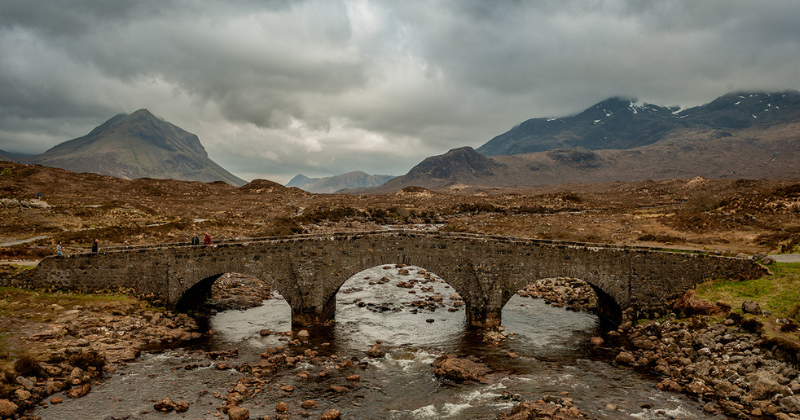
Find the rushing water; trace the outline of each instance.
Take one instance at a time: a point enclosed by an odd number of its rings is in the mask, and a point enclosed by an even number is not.
[[[325,356],[354,357],[369,363],[366,369],[354,369],[362,377],[356,388],[339,395],[328,388],[332,382],[314,376],[321,368],[307,363],[272,375],[261,393],[242,402],[254,419],[276,414],[275,405],[282,400],[289,404],[292,418],[300,418],[300,401],[315,399],[320,407],[308,410],[313,419],[329,408],[338,408],[346,419],[495,419],[499,411],[508,411],[517,403],[507,398],[510,394],[529,401],[566,392],[574,404],[594,417],[614,419],[725,418],[703,414],[701,404],[678,394],[655,390],[655,380],[644,373],[610,363],[588,343],[602,326],[595,316],[549,306],[538,300],[516,296],[503,308],[502,321],[510,338],[502,342],[484,342],[481,336],[466,330],[466,317],[455,291],[435,275],[426,280],[415,267],[406,267],[411,274],[402,276],[396,268],[373,267],[349,279],[337,294],[336,324],[310,330],[311,336],[299,349],[311,348]],[[290,331],[290,308],[279,298],[265,301],[263,306],[243,311],[225,311],[214,316],[210,323],[215,334],[200,347],[144,355],[97,386],[85,397],[35,411],[43,420],[70,419],[157,419],[172,418],[203,419],[228,418],[216,409],[225,404],[214,393],[225,395],[243,374],[234,370],[217,370],[205,351],[239,349],[238,357],[225,361],[232,365],[257,362],[266,347],[286,346],[289,338],[282,334],[259,336],[262,329],[280,332]],[[436,378],[430,363],[443,353],[476,357],[493,368],[487,383],[460,384]],[[154,401],[165,397],[190,403],[189,412],[162,414],[153,410]],[[387,353],[383,359],[367,359],[365,352],[379,339]],[[434,311],[411,304],[435,295],[443,296]],[[397,282],[415,280],[414,289],[396,287]],[[299,379],[298,372],[309,371],[313,379]],[[290,394],[279,389],[283,384],[296,387]],[[196,369],[184,369],[189,364],[201,365]],[[607,403],[617,406],[616,410],[606,410]]]

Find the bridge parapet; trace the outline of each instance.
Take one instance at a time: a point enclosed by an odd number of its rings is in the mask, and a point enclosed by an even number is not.
[[[138,246],[104,250],[97,254],[78,254],[44,259],[34,272],[34,287],[55,288],[84,291],[125,288],[157,304],[169,306],[189,305],[202,297],[219,275],[230,271],[259,277],[280,292],[292,307],[293,321],[298,324],[323,323],[335,312],[335,294],[346,280],[367,268],[390,264],[403,264],[420,266],[439,275],[463,297],[470,326],[491,327],[499,325],[503,305],[521,288],[540,278],[563,276],[581,278],[597,290],[608,316],[619,320],[623,309],[631,308],[637,313],[663,312],[666,302],[679,296],[695,284],[713,278],[743,279],[760,277],[768,271],[752,260],[690,253],[672,252],[642,247],[621,247],[605,244],[582,243],[460,233],[392,230],[366,232],[301,235],[219,242],[211,246],[172,245]]]

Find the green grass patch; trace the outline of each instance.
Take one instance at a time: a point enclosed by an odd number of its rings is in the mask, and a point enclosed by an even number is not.
[[[775,263],[769,267],[773,274],[772,276],[765,276],[758,279],[742,281],[733,281],[722,279],[704,283],[697,286],[697,297],[714,302],[721,301],[729,304],[736,309],[740,309],[742,304],[746,300],[753,300],[759,303],[762,308],[771,311],[775,317],[785,317],[794,318],[798,317],[798,303],[800,303],[800,263]]]

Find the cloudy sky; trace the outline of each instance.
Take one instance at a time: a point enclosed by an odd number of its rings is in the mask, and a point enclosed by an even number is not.
[[[477,147],[528,118],[572,115],[610,96],[625,96],[660,105],[692,106],[706,103],[730,91],[800,89],[800,0],[542,0],[538,1],[434,0],[306,0],[174,0],[111,1],[103,0],[0,0],[0,150],[37,154],[65,140],[81,136],[114,115],[143,108],[200,137],[211,158],[243,179],[265,178],[284,183],[297,174],[325,176],[360,170],[373,174],[402,175],[423,158],[465,145]]]

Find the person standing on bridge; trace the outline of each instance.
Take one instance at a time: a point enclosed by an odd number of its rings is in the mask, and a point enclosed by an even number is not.
[[[98,253],[98,249],[99,243],[98,239],[95,239],[93,243],[91,252],[94,254]]]
[[[194,232],[192,237],[191,240],[191,245],[195,246],[200,244],[199,237],[198,237],[196,232]]]
[[[59,256],[63,256],[63,248],[61,242],[59,241],[56,248],[57,254]]]
[[[211,244],[211,238],[207,231],[206,233],[205,231],[204,244],[205,245],[207,246]]]

